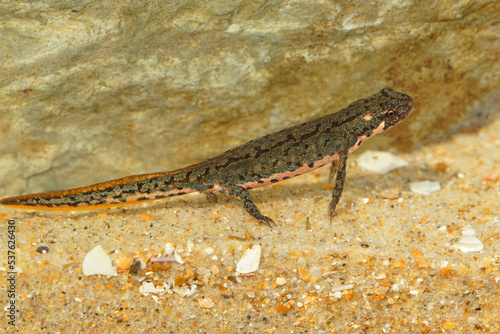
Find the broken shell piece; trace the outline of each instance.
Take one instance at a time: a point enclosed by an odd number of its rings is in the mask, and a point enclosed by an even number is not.
[[[261,252],[261,248],[260,245],[255,245],[251,248],[246,250],[244,255],[237,264],[236,271],[243,274],[248,273],[254,272],[259,268]]]
[[[214,306],[214,304],[209,297],[204,299],[199,299],[198,301],[200,306],[204,308],[210,308]]]
[[[173,291],[182,297],[188,297],[194,295],[197,291],[196,292],[197,286],[194,284],[190,286],[189,285],[187,286],[177,287],[172,289]]]
[[[174,252],[175,248],[173,244],[169,242],[167,242],[164,247],[164,252],[167,257],[172,255]]]
[[[124,271],[129,269],[130,268],[133,261],[133,258],[129,257],[123,257],[117,261],[117,266],[119,269],[119,271]]]
[[[176,262],[180,263],[178,264],[183,264],[184,262],[184,261],[178,253],[178,252],[177,248],[174,253],[174,255]]]
[[[150,293],[154,293],[155,294],[160,292],[160,291],[152,282],[148,281],[145,282],[144,281],[139,289],[140,293],[144,295],[144,296],[148,296]]]
[[[417,182],[411,182],[410,185],[410,189],[412,192],[424,195],[429,195],[433,192],[438,192],[441,188],[439,182],[435,181],[431,181],[425,180],[427,181]]]
[[[482,242],[476,237],[472,235],[462,235],[462,236],[459,240],[453,247],[459,249],[463,252],[475,252],[483,250],[484,246]]]
[[[357,159],[358,165],[362,169],[380,174],[385,174],[390,171],[394,169],[407,166],[408,162],[400,158],[399,158],[388,152],[374,151],[366,151]]]
[[[112,264],[111,258],[107,255],[101,245],[95,247],[87,253],[83,261],[82,268],[83,274],[87,276],[92,275],[99,275],[114,276],[117,274],[115,269]]]
[[[392,199],[390,200],[398,199],[400,196],[398,191],[392,190],[386,190],[382,192],[381,191],[380,196],[384,199]]]
[[[458,241],[453,245],[454,248],[459,249],[463,252],[468,252],[479,251],[483,250],[484,246],[482,242],[475,236],[475,231],[472,227],[468,226],[462,229],[462,235]]]

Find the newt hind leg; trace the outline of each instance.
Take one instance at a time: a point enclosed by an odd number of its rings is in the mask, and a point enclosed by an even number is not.
[[[259,221],[270,227],[276,223],[270,218],[261,214],[254,202],[250,194],[247,190],[242,187],[236,185],[232,185],[225,188],[225,192],[227,195],[236,197],[242,201],[245,209],[247,212]]]
[[[334,215],[336,207],[339,201],[342,194],[345,181],[346,173],[346,163],[348,155],[347,151],[342,153],[339,153],[339,157],[338,164],[336,167],[337,170],[334,188],[332,192],[332,199],[329,205],[329,209],[328,214],[330,222]]]

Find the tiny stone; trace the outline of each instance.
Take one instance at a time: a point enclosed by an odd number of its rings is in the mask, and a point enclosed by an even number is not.
[[[285,259],[288,256],[289,252],[290,251],[285,251],[283,252],[278,255],[278,259],[281,261]]]
[[[282,277],[278,277],[276,280],[276,282],[278,285],[282,285],[286,284],[286,279]]]
[[[39,246],[36,250],[36,252],[40,253],[44,253],[43,254],[48,252],[49,250],[50,249],[46,246]]]
[[[309,273],[311,277],[315,277],[319,278],[322,277],[322,273],[321,268],[317,267],[313,267],[309,272]]]
[[[199,299],[199,305],[204,308],[211,308],[215,305],[214,304],[209,297],[204,299]]]

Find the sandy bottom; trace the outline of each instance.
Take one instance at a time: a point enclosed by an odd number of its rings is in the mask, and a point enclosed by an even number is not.
[[[329,167],[298,178],[256,190],[252,194],[261,211],[279,224],[272,229],[259,224],[246,213],[237,200],[220,196],[216,204],[204,195],[188,195],[140,207],[136,206],[74,214],[18,211],[0,208],[2,222],[0,268],[1,281],[0,305],[8,306],[7,220],[15,219],[15,257],[18,276],[15,282],[15,329],[25,333],[102,333],[111,332],[134,333],[340,333],[433,333],[437,332],[500,333],[500,120],[477,133],[457,135],[448,141],[407,154],[397,154],[410,164],[382,176],[359,170],[355,155],[350,159],[345,190],[332,223],[327,220],[327,210],[332,186],[326,184]],[[83,275],[82,265],[85,255],[98,244],[105,248],[118,272],[116,276]],[[258,244],[262,250],[258,271],[247,274],[236,273],[236,268],[246,249]],[[441,190],[426,196],[410,192],[409,182],[424,180],[440,181]],[[166,242],[174,245],[181,263],[151,263],[150,258],[163,254]],[[485,247],[480,251],[463,252],[456,246],[465,242]],[[145,281],[161,289],[155,293],[143,293]],[[0,328],[12,331],[8,317],[1,316]],[[138,257],[148,265],[144,270],[130,263]],[[463,228],[475,232],[476,238],[463,239]],[[36,251],[41,245],[49,248],[45,255]]]

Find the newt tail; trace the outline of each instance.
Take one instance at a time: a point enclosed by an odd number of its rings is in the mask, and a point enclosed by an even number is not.
[[[274,224],[272,219],[260,213],[248,190],[285,180],[314,170],[330,162],[336,162],[333,166],[337,171],[328,214],[331,220],[342,193],[346,172],[347,157],[369,138],[388,129],[404,120],[413,110],[413,101],[410,96],[385,87],[379,92],[367,98],[358,100],[338,112],[255,139],[205,161],[174,171],[130,176],[89,186],[59,191],[9,197],[0,200],[1,205],[24,209],[59,210],[83,210],[128,204],[180,195],[193,192],[220,192],[240,199],[248,213],[258,220],[268,225]]]

